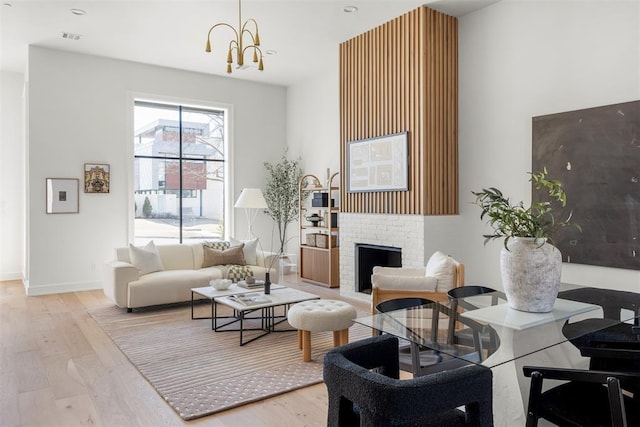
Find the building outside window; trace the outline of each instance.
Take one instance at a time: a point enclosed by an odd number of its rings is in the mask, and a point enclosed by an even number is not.
[[[222,110],[207,109],[185,106],[136,101],[134,108],[134,195],[135,205],[134,239],[137,244],[143,244],[151,240],[158,242],[178,242],[197,241],[222,238],[224,234],[225,214],[225,175],[226,112]]]

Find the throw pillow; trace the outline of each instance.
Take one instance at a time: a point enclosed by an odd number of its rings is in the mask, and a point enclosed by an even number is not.
[[[425,275],[434,277],[438,280],[437,291],[446,291],[454,287],[454,282],[456,263],[454,259],[447,255],[437,250],[431,257],[428,262],[425,271]]]
[[[131,244],[129,246],[129,255],[131,262],[139,271],[141,275],[163,270],[164,268],[160,257],[156,247],[153,241],[150,241],[144,248],[138,247]]]
[[[216,240],[218,241],[203,241],[203,246],[204,246],[221,251],[227,249],[231,246],[230,242],[226,241]]]
[[[204,259],[202,267],[203,268],[219,265],[231,264],[242,265],[246,265],[246,263],[243,252],[243,246],[242,244],[238,246],[234,246],[224,250],[219,250],[213,249],[207,246],[203,246],[204,254]]]
[[[237,246],[244,243],[243,254],[244,252],[245,261],[247,265],[257,265],[257,249],[258,239],[239,241],[232,237],[230,240],[231,246]]]
[[[243,280],[249,276],[253,277],[253,271],[249,266],[245,265],[230,265],[228,269],[226,274],[226,278],[232,280],[233,283],[237,283],[239,280]]]

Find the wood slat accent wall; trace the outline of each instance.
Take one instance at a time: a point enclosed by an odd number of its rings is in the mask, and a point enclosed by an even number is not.
[[[457,97],[458,64],[457,55],[457,19],[425,7],[420,7],[387,23],[340,44],[341,212],[437,215],[458,214],[458,204]],[[355,193],[347,193],[347,142],[404,132],[409,132],[409,191]]]

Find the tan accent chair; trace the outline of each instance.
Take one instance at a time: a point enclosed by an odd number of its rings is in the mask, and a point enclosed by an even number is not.
[[[378,266],[374,267],[371,280],[372,284],[372,299],[371,308],[372,314],[376,314],[375,306],[381,302],[391,299],[413,297],[425,298],[435,301],[448,301],[447,293],[450,289],[464,285],[464,265],[449,256],[437,251],[431,257],[426,267],[415,268],[397,267],[384,267]]]

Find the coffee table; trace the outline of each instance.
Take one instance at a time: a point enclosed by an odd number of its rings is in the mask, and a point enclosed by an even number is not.
[[[286,313],[289,306],[298,302],[321,298],[317,295],[279,285],[271,284],[271,294],[265,295],[263,291],[259,291],[243,288],[233,285],[226,291],[217,291],[210,287],[192,288],[192,319],[204,319],[208,317],[194,317],[193,310],[193,298],[195,293],[211,300],[211,310],[212,330],[219,332],[238,331],[240,335],[240,347],[272,332],[294,331],[296,329],[276,330],[275,327],[286,320]],[[233,309],[233,316],[218,316],[217,309],[218,303]],[[257,319],[261,321],[261,326],[254,328],[245,327],[246,319]],[[259,330],[264,332],[245,341],[244,332],[252,330]],[[239,328],[231,330],[228,326],[239,321]],[[283,307],[283,315],[276,315],[276,307]],[[233,319],[221,325],[217,324],[219,319]],[[255,317],[248,317],[248,315],[255,312],[260,313]]]
[[[240,295],[262,291],[262,287],[257,287],[253,289],[245,288],[240,286],[236,283],[233,283],[227,290],[217,290],[210,286],[200,287],[191,289],[191,320],[212,319],[212,330],[216,330],[216,315],[215,299],[227,296]],[[209,300],[211,304],[211,315],[208,317],[194,317],[194,297],[196,294]],[[277,289],[284,288],[283,285],[272,284],[270,289]]]

